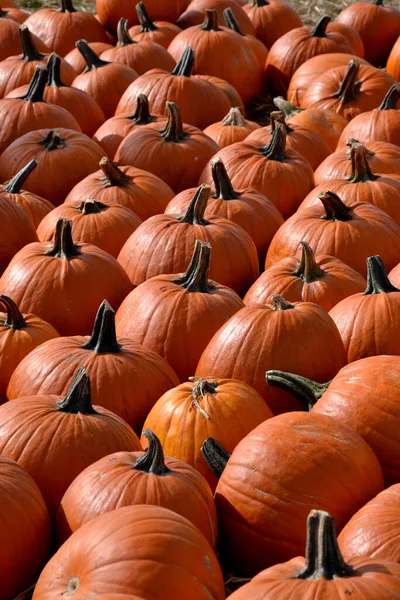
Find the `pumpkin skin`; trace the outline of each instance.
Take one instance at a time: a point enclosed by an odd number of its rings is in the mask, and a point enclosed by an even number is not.
[[[250,133],[261,128],[256,122],[246,120],[238,108],[231,108],[229,112],[222,121],[208,126],[204,131],[204,133],[214,140],[217,145],[221,148],[228,146],[236,142],[242,141],[248,137]]]
[[[2,598],[14,598],[25,590],[36,581],[50,553],[51,527],[48,512],[42,496],[36,484],[23,467],[5,456],[0,456],[0,505],[2,514],[1,529],[1,556],[2,574],[0,582],[0,594]],[[26,552],[30,555],[28,561]]]
[[[106,297],[113,305],[118,306],[131,289],[130,281],[116,260],[106,252],[90,244],[74,244],[71,235],[71,222],[61,217],[57,222],[54,243],[39,242],[30,244],[16,254],[0,279],[0,293],[10,296],[23,312],[30,312],[42,318],[54,326],[61,335],[89,334],[100,302]],[[79,291],[83,287],[90,290],[90,296],[82,303]],[[40,280],[36,277],[40,269]]]
[[[140,24],[134,26],[129,29],[129,33],[134,41],[150,41],[159,44],[167,49],[169,45],[176,35],[182,31],[179,27],[172,23],[165,21],[152,21],[143,2],[140,2],[135,6],[138,19]]]
[[[217,517],[212,491],[203,477],[192,467],[183,461],[164,456],[161,444],[154,432],[146,430],[143,435],[147,452],[119,452],[107,456],[88,467],[74,480],[62,498],[57,516],[57,528],[58,538],[62,543],[76,530],[88,521],[103,513],[125,506],[141,504],[161,506],[177,513],[186,518],[200,530],[214,549],[217,537]]]
[[[98,169],[98,163],[105,153],[93,140],[79,132],[61,128],[55,129],[40,129],[26,134],[14,141],[0,157],[0,177],[1,181],[7,181],[33,158],[37,161],[38,166],[27,178],[24,184],[25,189],[51,201],[55,206],[61,204],[75,185],[85,177]]]
[[[213,261],[208,275],[212,280],[231,288],[242,296],[257,277],[259,272],[257,250],[251,238],[239,225],[218,217],[203,219],[210,191],[209,186],[203,185],[198,188],[185,212],[180,215],[157,215],[144,222],[129,238],[122,249],[118,259],[134,286],[138,285],[157,275],[181,273],[185,270],[192,256],[196,239],[210,243],[213,250]]]
[[[311,302],[315,303],[328,312],[339,302],[344,298],[365,290],[367,281],[356,271],[343,262],[334,257],[321,254],[315,257],[311,248],[306,242],[302,242],[302,254],[300,260],[295,256],[284,258],[270,266],[256,281],[247,292],[244,301],[247,306],[252,306],[258,304],[266,304],[273,293],[278,293],[284,297],[290,302]]]
[[[11,56],[18,54],[20,50],[19,28],[18,23],[11,19],[5,19],[1,18],[0,21],[0,61],[4,60]]]
[[[224,80],[210,75],[198,75],[197,78],[201,81],[205,81],[212,84],[218,88],[219,90],[223,91],[224,95],[228,100],[230,107],[239,108],[244,115],[245,111],[245,108],[242,100],[239,94],[233,86]],[[220,118],[222,119],[222,115]]]
[[[400,484],[395,484],[380,493],[357,512],[344,527],[338,539],[340,549],[347,556],[368,556],[374,559],[387,560],[398,563],[400,562],[398,522],[399,524],[399,504]]]
[[[107,204],[116,203],[128,208],[143,220],[163,212],[167,204],[174,196],[172,189],[157,176],[142,170],[127,166],[118,167],[104,156],[100,161],[100,169],[84,178],[74,186],[65,199],[65,204],[74,205],[88,198],[92,198],[99,202],[103,202]]]
[[[34,348],[51,339],[59,337],[58,332],[49,324],[32,314],[22,315],[17,306],[11,299],[4,295],[0,295],[0,306],[7,310],[0,313],[0,404],[7,400],[6,391],[10,378],[15,369],[18,365]]]
[[[360,35],[354,28],[343,23],[339,23],[338,21],[334,21],[329,23],[327,27],[327,31],[337,31],[341,33],[345,36],[352,46],[354,50],[354,54],[358,57],[363,58],[365,51],[363,42]]]
[[[30,13],[24,11],[17,8],[10,8],[4,9],[2,6],[1,10],[0,15],[1,18],[14,20],[15,21],[20,24],[22,24],[26,19],[29,15]]]
[[[0,197],[0,275],[2,274],[16,253],[22,249],[28,244],[37,241],[37,237],[35,229],[31,221],[25,212],[15,203],[1,194]]]
[[[396,42],[393,46],[387,61],[386,67],[386,71],[391,75],[398,81],[400,80],[400,34]]]
[[[184,30],[195,25],[199,25],[204,21],[205,15],[207,9],[217,9],[219,25],[224,26],[224,18],[223,14],[226,9],[230,8],[238,22],[239,26],[243,33],[253,35],[255,34],[254,28],[249,18],[245,13],[243,9],[236,0],[192,0],[185,12],[183,12],[175,23]]]
[[[258,38],[253,35],[243,33],[235,16],[231,8],[226,8],[223,13],[225,23],[228,28],[236,32],[241,36],[242,44],[251,50],[255,54],[262,72],[264,71],[265,64],[268,54],[268,48]]]
[[[87,66],[87,64],[84,58],[78,48],[74,48],[74,49],[64,56],[65,61],[69,63],[74,70],[76,74],[75,76],[83,73]],[[110,43],[100,42],[89,42],[88,46],[99,56],[105,51],[114,47]]]
[[[188,593],[193,600],[223,600],[225,596],[223,577],[214,551],[199,530],[185,518],[165,508],[148,505],[140,505],[120,508],[100,516],[85,524],[68,539],[48,563],[40,575],[32,600],[60,600],[71,589],[79,588],[78,597],[95,593],[104,594],[110,591],[123,594],[134,594],[144,598],[174,600]],[[155,566],[158,575],[155,581],[153,569],[143,571],[143,560]]]
[[[320,192],[319,197],[321,204],[302,209],[285,222],[274,237],[269,247],[266,260],[266,268],[285,257],[290,256],[297,250],[299,242],[303,240],[309,243],[316,253],[324,253],[340,259],[365,277],[366,273],[366,257],[376,254],[380,255],[389,269],[393,268],[398,260],[400,248],[400,228],[389,216],[380,209],[367,202],[361,202],[349,207],[344,204],[337,195],[332,192]]]
[[[209,377],[206,379],[194,378],[165,393],[152,408],[145,422],[144,429],[154,428],[154,432],[161,441],[165,453],[189,464],[203,475],[214,491],[218,481],[203,457],[201,447],[204,441],[210,436],[218,438],[228,451],[232,452],[237,444],[258,425],[273,416],[268,406],[256,391],[241,381],[230,379]]]
[[[389,274],[389,278],[393,285],[398,286],[400,286],[400,263],[399,263],[391,270]]]
[[[400,589],[399,582],[400,571],[399,566],[389,561],[370,558],[352,558],[346,563],[338,547],[333,518],[327,512],[312,510],[308,518],[306,558],[297,557],[283,564],[276,565],[262,572],[247,584],[232,594],[232,600],[255,600],[261,598],[265,600],[288,600],[295,597],[300,597],[304,600],[311,600],[315,598],[338,599],[355,594],[368,600],[373,600],[378,597],[384,600],[389,600],[397,595]],[[319,525],[312,523],[319,520]]]
[[[137,24],[139,21],[137,13],[135,9],[135,4],[128,0],[96,0],[96,10],[100,21],[107,31],[113,34],[117,32],[118,21],[123,17],[128,19],[131,24]],[[174,23],[182,12],[185,10],[188,4],[188,0],[176,0],[165,2],[160,2],[157,0],[146,0],[146,7],[150,15],[155,19],[166,21]]]
[[[317,304],[302,302],[291,304],[278,295],[273,295],[268,305],[247,306],[234,315],[214,336],[201,356],[196,372],[197,376],[206,377],[211,373],[216,377],[234,378],[244,382],[251,386],[261,394],[275,414],[302,408],[301,404],[288,393],[269,386],[265,379],[265,371],[272,368],[295,371],[299,374],[313,373],[313,379],[323,382],[332,378],[346,363],[346,354],[338,330],[330,317]],[[294,351],[293,341],[298,335],[301,342],[302,352]],[[275,344],[269,343],[272,338]]]
[[[250,19],[253,25],[256,37],[262,41],[267,48],[271,48],[274,42],[289,31],[295,28],[302,27],[302,22],[300,17],[296,11],[290,6],[285,3],[278,0],[256,0],[256,2],[244,4],[243,9]]]

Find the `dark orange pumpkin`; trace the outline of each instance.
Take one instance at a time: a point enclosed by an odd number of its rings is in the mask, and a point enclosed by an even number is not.
[[[221,148],[231,145],[231,144],[245,140],[253,131],[260,129],[260,125],[252,121],[246,120],[239,108],[231,108],[229,112],[222,121],[208,126],[203,132],[215,141],[217,145]]]
[[[87,68],[87,64],[79,49],[76,47],[64,56],[65,61],[69,63],[74,70],[76,74],[75,76],[82,73]],[[87,44],[98,56],[107,50],[113,48],[113,46],[111,43],[99,42],[91,42]]]
[[[295,28],[302,27],[302,22],[300,17],[296,11],[286,3],[279,0],[253,0],[243,6],[243,9],[249,17],[254,27],[255,34],[265,45],[269,49],[273,44],[277,40],[289,31]]]
[[[329,23],[327,27],[327,31],[337,31],[341,33],[348,40],[352,46],[354,50],[354,54],[358,57],[363,58],[365,53],[364,44],[361,37],[357,31],[352,27],[343,23],[339,22],[336,20]]]
[[[16,253],[28,244],[37,241],[36,230],[31,220],[22,208],[20,207],[10,199],[0,193],[0,276]]]
[[[139,24],[134,26],[129,29],[129,33],[133,40],[138,41],[150,41],[159,44],[167,49],[169,45],[176,35],[182,31],[177,25],[166,21],[153,21],[148,13],[144,2],[139,2],[136,6],[136,11],[139,22]]]
[[[252,50],[256,56],[260,67],[263,73],[269,51],[262,41],[253,35],[249,34],[243,33],[237,20],[234,13],[231,8],[226,8],[223,13],[226,26],[237,33],[241,36],[242,45]]]
[[[386,71],[391,75],[398,81],[400,80],[400,34],[396,42],[393,46],[387,61],[386,67]]]
[[[116,33],[119,20],[123,17],[128,19],[131,24],[135,24],[139,22],[138,16],[135,7],[135,3],[130,0],[97,0],[96,7],[99,19],[105,28],[112,34]],[[146,0],[146,7],[153,18],[174,23],[182,12],[184,11],[189,3],[189,0]]]
[[[11,56],[18,54],[20,50],[19,31],[19,26],[17,22],[11,19],[6,19],[0,18],[0,61],[4,60]]]
[[[21,24],[29,17],[29,13],[18,8],[8,8],[4,6],[3,1],[0,10],[0,18],[9,19],[13,20],[20,24]]]
[[[224,20],[223,13],[227,8],[231,8],[237,20],[242,31],[246,34],[254,35],[255,31],[251,21],[242,8],[237,0],[192,0],[185,12],[182,13],[177,21],[177,25],[183,29],[186,29],[193,26],[201,24],[204,20],[207,9],[217,9],[219,25],[224,26]]]

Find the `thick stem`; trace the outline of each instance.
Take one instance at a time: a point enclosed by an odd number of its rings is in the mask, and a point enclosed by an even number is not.
[[[204,215],[210,193],[210,186],[206,184],[201,184],[197,189],[185,212],[183,216],[178,219],[181,223],[188,223],[192,225],[207,225],[208,221],[204,219]]]
[[[381,104],[378,108],[378,110],[384,110],[397,109],[397,103],[400,97],[400,83],[395,83],[389,90],[386,94]]]
[[[316,261],[314,253],[312,249],[308,243],[302,240],[300,243],[302,246],[302,256],[298,268],[292,274],[300,278],[307,283],[311,283],[324,276],[324,271],[320,267]]]
[[[379,6],[383,6],[384,4],[383,5],[383,0],[373,0],[372,4]]]
[[[21,193],[24,183],[27,178],[30,174],[36,168],[37,164],[36,160],[34,158],[18,172],[7,184],[4,188],[2,192],[9,192],[7,193],[17,194]]]
[[[373,174],[369,165],[367,148],[360,143],[352,143],[350,150],[350,156],[352,164],[352,173],[348,179],[350,182],[354,183],[374,181],[380,178]]]
[[[237,20],[235,15],[230,7],[228,7],[223,11],[223,15],[226,26],[230,29],[231,29],[243,37],[245,36],[245,35],[240,28],[240,26]]]
[[[88,72],[107,65],[109,62],[101,59],[93,50],[88,44],[85,40],[79,40],[75,44],[85,61],[87,66],[84,72]]]
[[[79,247],[73,243],[72,234],[72,221],[61,217],[57,221],[55,232],[53,246],[47,250],[46,255],[55,258],[67,259],[80,255]]]
[[[92,214],[96,214],[100,213],[105,210],[109,207],[107,205],[95,199],[89,198],[83,201],[75,208],[78,210],[84,215]]]
[[[19,32],[22,49],[22,60],[29,62],[43,59],[44,55],[37,50],[34,44],[30,31],[26,25],[21,25],[19,28]]]
[[[396,287],[392,285],[388,278],[384,263],[379,255],[367,257],[367,286],[364,295],[368,295],[395,292],[400,292]]]
[[[77,12],[74,7],[72,3],[72,0],[61,0],[61,3],[60,12]]]
[[[225,167],[224,163],[222,162],[221,158],[218,157],[212,161],[211,167],[213,180],[215,188],[215,195],[212,196],[215,198],[219,198],[227,201],[239,198],[240,196],[234,189]]]
[[[280,122],[276,122],[272,137],[268,145],[263,147],[261,150],[263,155],[270,160],[278,161],[279,162],[283,162],[285,157],[286,140],[287,134],[286,129],[286,125]]]
[[[149,429],[145,429],[143,432],[143,436],[147,438],[149,442],[149,446],[147,450],[136,462],[133,468],[150,474],[159,475],[163,475],[172,471],[166,466],[164,456],[162,445],[158,437]]]
[[[106,187],[114,187],[112,186],[122,187],[126,186],[129,182],[130,178],[120,169],[118,168],[117,164],[113,162],[107,157],[104,157],[100,160],[99,165],[103,173],[102,184]]]
[[[0,304],[4,305],[6,309],[6,319],[1,321],[0,320],[0,324],[14,330],[19,330],[26,327],[26,322],[23,316],[18,307],[11,298],[2,294],[0,296]]]
[[[246,120],[242,114],[240,108],[236,107],[232,107],[229,112],[222,121],[223,125],[228,126],[244,127],[246,124]]]
[[[352,577],[358,575],[356,571],[349,565],[344,560],[338,546],[335,528],[334,519],[329,513],[319,510],[311,510],[307,523],[307,534],[305,564],[304,568],[290,579],[297,579],[316,580],[321,579],[332,580],[336,578]]]
[[[285,120],[285,118],[284,114],[280,111],[274,111],[270,113],[270,131],[272,135],[274,131],[275,131],[277,123],[281,123],[285,128],[287,134],[294,131],[293,130],[293,129],[289,127]]]
[[[278,109],[284,114],[285,119],[288,119],[294,116],[298,113],[306,109],[304,109],[296,106],[279,95],[278,97],[274,98],[273,102]]]
[[[91,398],[91,388],[89,375],[85,368],[81,367],[78,371],[65,398],[57,403],[60,411],[72,414],[97,414],[92,405]]]
[[[87,342],[81,347],[84,349],[93,351],[99,354],[121,353],[121,348],[117,340],[115,325],[115,312],[107,300],[104,300],[100,306],[96,315],[91,336]]]
[[[356,59],[352,59],[349,63],[346,70],[345,74],[340,84],[338,91],[331,96],[340,99],[341,104],[349,103],[356,98],[360,88],[361,82],[356,81],[360,65],[359,61]]]
[[[211,246],[209,243],[198,240],[196,240],[194,251],[188,268],[184,275],[180,278],[173,281],[190,292],[208,293],[215,288],[208,281],[208,275],[210,266],[211,250]]]
[[[346,145],[349,149],[346,153],[346,158],[351,159],[352,157],[352,149],[354,145],[360,144],[360,142],[359,141],[354,139],[355,138],[348,138],[346,144]],[[366,152],[366,156],[368,160],[374,156],[375,156],[375,153],[370,150],[366,148],[365,147]],[[375,177],[372,173],[371,171],[371,176]],[[368,166],[369,168],[369,163]]]
[[[223,472],[230,457],[230,455],[214,438],[210,437],[203,442],[203,444],[201,447],[201,453],[204,459],[216,477],[220,478]]]
[[[269,300],[271,307],[272,305],[273,310],[282,310],[280,311],[293,309],[296,307],[295,306],[284,299],[281,295],[277,294],[273,294],[270,298]]]
[[[167,122],[164,128],[161,132],[161,134],[165,142],[169,142],[178,143],[183,140],[186,135],[183,129],[183,122],[181,112],[179,107],[175,103],[167,101],[166,106],[167,104],[168,117]]]
[[[270,370],[266,372],[266,380],[268,385],[278,387],[286,391],[288,391],[297,399],[310,411],[328,388],[330,382],[323,384],[315,382],[302,376],[277,370]]]
[[[155,31],[159,28],[153,23],[153,22],[148,14],[144,2],[140,2],[135,6],[136,10],[140,25],[141,25],[141,33]]]
[[[130,45],[136,43],[132,38],[129,33],[129,21],[125,18],[121,18],[118,23],[117,30],[117,38],[118,40],[117,47],[122,47]]]
[[[325,15],[320,18],[310,33],[310,36],[314,37],[318,37],[321,38],[326,37],[326,30],[327,26],[331,20],[330,16]]]
[[[194,64],[194,51],[191,47],[187,46],[185,49],[171,74],[177,76],[181,76],[190,77]]]
[[[325,212],[325,216],[323,217],[325,220],[336,221],[347,221],[353,219],[353,210],[342,202],[340,198],[334,193],[329,191],[323,191],[317,196],[324,206]]]
[[[218,25],[218,15],[217,10],[213,9],[206,9],[205,12],[205,17],[204,22],[200,25],[199,26],[202,30],[209,31],[221,31],[220,27]]]
[[[51,130],[39,144],[43,146],[47,151],[50,151],[66,147],[66,142],[60,135],[57,131]]]
[[[269,5],[269,1],[267,0],[253,0],[253,6],[259,8],[260,8],[264,6]]]
[[[50,56],[47,62],[48,75],[47,82],[47,86],[68,87],[61,81],[61,57],[57,55],[54,51]]]
[[[137,125],[146,125],[153,122],[156,119],[150,113],[149,104],[147,96],[143,94],[140,94],[137,99],[137,105],[135,113],[128,118],[133,121]]]
[[[19,98],[32,102],[44,102],[43,96],[47,80],[48,72],[45,66],[41,65],[37,65],[31,80],[27,91],[25,95]]]

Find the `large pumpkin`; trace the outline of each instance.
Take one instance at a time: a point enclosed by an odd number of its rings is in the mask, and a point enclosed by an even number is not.
[[[22,249],[28,244],[37,241],[37,237],[34,225],[31,220],[21,207],[20,207],[10,199],[0,193],[0,275],[2,274],[16,253]]]

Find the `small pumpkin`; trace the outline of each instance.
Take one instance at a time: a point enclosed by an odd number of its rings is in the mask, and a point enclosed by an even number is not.
[[[131,24],[137,24],[139,20],[134,2],[130,0],[97,0],[96,4],[96,8],[99,20],[108,31],[112,34],[116,33],[119,20],[123,17],[128,19]],[[176,21],[179,16],[186,8],[190,0],[176,0],[170,1],[146,0],[146,5],[147,9],[154,19],[158,19],[172,23]]]
[[[224,19],[223,14],[226,9],[230,8],[234,14],[242,31],[246,34],[254,35],[255,31],[251,21],[244,11],[242,7],[236,0],[192,0],[185,10],[176,21],[177,25],[183,29],[186,29],[193,26],[201,24],[204,20],[207,8],[217,10],[219,25],[224,26]]]
[[[262,41],[268,49],[281,37],[292,29],[302,27],[302,22],[300,17],[296,10],[287,4],[278,0],[253,0],[243,6],[243,9],[249,17],[254,27],[256,37]]]
[[[153,21],[149,15],[144,2],[140,2],[135,6],[139,24],[134,26],[129,29],[129,33],[133,40],[138,41],[146,40],[147,41],[155,42],[167,49],[169,45],[176,35],[182,31],[176,24],[165,21]]]
[[[85,59],[77,47],[73,49],[65,55],[64,60],[73,68],[75,72],[75,76],[83,73],[87,66]],[[88,46],[99,56],[105,51],[114,47],[111,43],[101,42],[88,42]]]
[[[221,148],[231,145],[231,144],[245,140],[251,132],[260,129],[260,125],[252,121],[246,120],[239,108],[231,108],[229,112],[222,121],[208,126],[204,131],[204,133],[214,140],[217,145]]]

